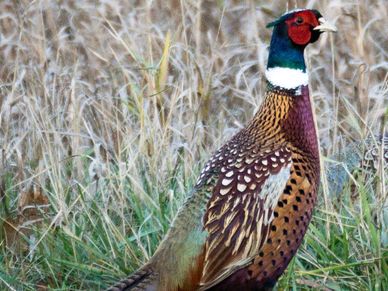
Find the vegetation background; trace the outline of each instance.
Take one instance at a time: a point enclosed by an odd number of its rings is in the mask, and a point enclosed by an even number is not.
[[[382,154],[377,155],[374,168],[359,167],[359,160],[349,163],[346,151],[361,157],[365,147],[364,139],[371,134],[384,135],[388,102],[388,6],[385,0],[288,1],[166,0],[92,1],[4,0],[0,2],[0,230],[0,290],[90,290],[103,289],[134,270],[148,259],[167,230],[178,208],[189,192],[202,166],[214,151],[234,134],[252,117],[263,97],[265,68],[271,31],[264,26],[289,9],[297,7],[315,8],[338,27],[337,35],[325,34],[307,50],[312,95],[315,105],[324,167],[319,202],[302,247],[277,286],[278,290],[388,290],[388,214],[387,187]],[[372,138],[372,146],[378,150],[381,146]]]

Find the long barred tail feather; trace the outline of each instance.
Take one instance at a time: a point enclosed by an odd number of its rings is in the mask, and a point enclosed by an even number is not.
[[[135,291],[153,291],[157,289],[154,282],[155,275],[153,271],[146,268],[142,268],[137,271],[126,278],[118,282],[114,285],[108,288],[106,291],[130,291],[128,290]]]

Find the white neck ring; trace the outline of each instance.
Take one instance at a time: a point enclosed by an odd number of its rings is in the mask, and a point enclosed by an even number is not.
[[[265,73],[267,79],[272,85],[280,87],[286,89],[294,89],[304,85],[304,86],[308,85],[308,73],[303,71],[299,69],[295,69],[279,67],[272,68],[268,68]]]

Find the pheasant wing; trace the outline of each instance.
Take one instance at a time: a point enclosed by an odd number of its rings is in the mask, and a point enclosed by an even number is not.
[[[273,212],[290,176],[291,160],[291,152],[285,146],[280,148],[257,151],[253,150],[246,154],[240,155],[232,162],[222,167],[221,172],[204,216],[204,227],[208,234],[205,246],[204,266],[200,285],[202,291],[215,285],[252,261],[254,255],[258,253],[268,234],[270,224],[273,219]]]

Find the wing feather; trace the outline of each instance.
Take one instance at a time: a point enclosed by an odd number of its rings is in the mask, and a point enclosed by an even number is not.
[[[263,151],[257,151],[257,155],[239,155],[234,162],[224,167],[208,203],[208,207],[204,217],[204,227],[208,234],[205,246],[205,262],[200,285],[202,290],[208,289],[232,274],[237,270],[249,264],[257,253],[268,235],[270,223],[273,219],[273,212],[290,176],[291,160],[291,153],[285,146],[274,149],[267,149]]]

